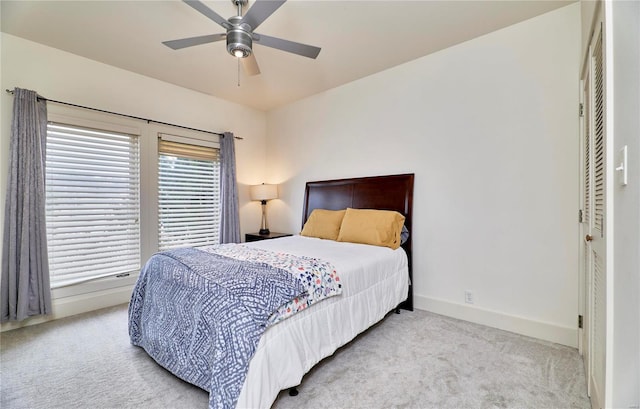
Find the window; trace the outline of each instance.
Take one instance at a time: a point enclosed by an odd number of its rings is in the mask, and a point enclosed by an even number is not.
[[[197,247],[219,243],[220,205],[220,173],[219,150],[214,142],[161,134],[158,143],[158,200],[159,250],[187,246]]]
[[[46,178],[46,218],[51,284],[55,288],[103,277],[136,272],[140,269],[140,228],[139,224],[140,202],[139,141],[137,136],[128,134],[59,123],[49,123],[47,133]]]
[[[134,285],[142,265],[155,252],[182,246],[201,246],[219,243],[220,206],[220,164],[218,140],[210,134],[163,125],[142,123],[135,119],[129,119],[73,108],[51,105],[48,114],[46,173],[46,218],[52,298],[62,298]],[[180,136],[169,134],[180,131]]]

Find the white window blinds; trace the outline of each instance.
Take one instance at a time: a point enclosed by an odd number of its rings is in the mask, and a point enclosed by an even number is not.
[[[47,135],[46,173],[46,213],[49,259],[52,288],[64,286],[107,276],[137,272],[140,267],[140,238],[139,215],[140,211],[139,148],[137,136],[114,132],[60,124],[49,123]]]
[[[166,135],[160,135],[158,146],[159,158],[158,162],[159,246],[160,251],[171,248],[187,246],[197,247],[219,243],[220,205],[220,173],[219,150],[216,143],[208,141],[194,140]]]

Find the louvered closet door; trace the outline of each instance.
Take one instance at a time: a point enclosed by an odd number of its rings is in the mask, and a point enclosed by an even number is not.
[[[587,76],[584,80],[583,99],[584,103],[583,114],[582,155],[582,178],[583,182],[582,191],[583,195],[582,202],[582,225],[581,232],[583,239],[587,234],[591,234],[592,206],[592,168],[591,159],[592,143],[591,104],[590,93],[591,86],[590,82],[591,78],[590,72],[587,72]],[[591,274],[592,256],[590,244],[587,240],[583,240],[582,244],[583,248],[582,254],[584,258],[581,268],[582,283],[581,294],[583,294],[581,299],[585,306],[580,310],[583,315],[583,324],[581,344],[581,351],[584,362],[587,378],[590,379],[591,367],[590,351],[591,307]]]
[[[587,274],[585,332],[586,339],[584,356],[586,365],[589,389],[593,407],[603,407],[605,389],[606,307],[605,232],[606,181],[605,174],[606,169],[605,156],[605,75],[602,23],[594,33],[590,48],[590,62],[587,77],[585,93],[585,117],[584,164],[584,227],[585,265]]]

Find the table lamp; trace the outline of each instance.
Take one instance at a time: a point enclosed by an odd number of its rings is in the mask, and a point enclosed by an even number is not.
[[[259,231],[259,235],[268,235],[270,232],[267,225],[266,208],[267,201],[278,197],[277,190],[277,185],[271,184],[263,184],[258,185],[254,185],[250,187],[250,192],[251,200],[257,201],[261,201],[262,211],[262,216],[261,227]]]

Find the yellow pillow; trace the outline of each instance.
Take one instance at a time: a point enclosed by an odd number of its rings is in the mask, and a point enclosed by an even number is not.
[[[405,218],[402,214],[394,211],[366,209],[357,209],[347,208],[341,226],[337,241],[376,245],[389,247],[396,250],[401,245],[401,233]]]
[[[303,227],[303,229],[300,234],[303,236],[314,237],[324,239],[337,240],[343,218],[345,214],[345,210],[336,210],[314,209]]]

